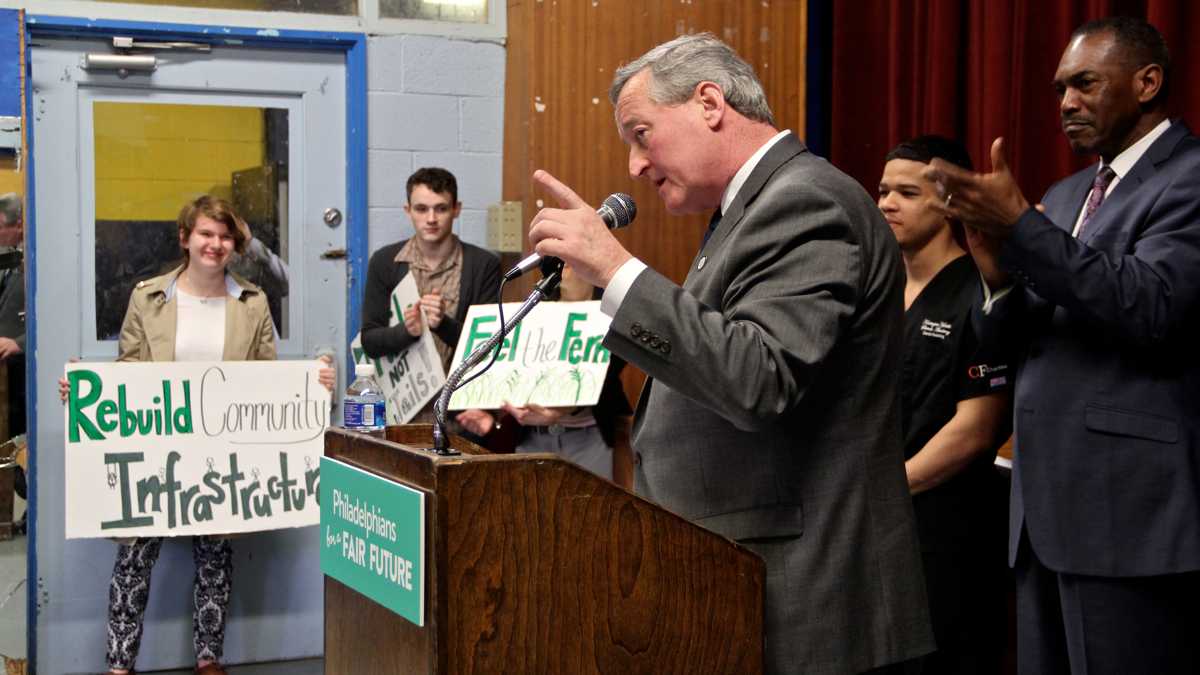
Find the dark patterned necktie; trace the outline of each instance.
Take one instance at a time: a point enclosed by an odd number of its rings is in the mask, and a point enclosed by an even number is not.
[[[720,223],[722,215],[721,209],[719,207],[713,214],[711,218],[708,227],[703,236],[701,248],[702,249]]]
[[[1116,176],[1115,171],[1107,165],[1095,177],[1086,203],[1084,215],[1076,236],[1081,237],[1095,212],[1103,202],[1108,188]]]

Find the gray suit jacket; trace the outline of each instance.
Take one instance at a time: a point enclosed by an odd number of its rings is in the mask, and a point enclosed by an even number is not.
[[[919,655],[932,649],[925,592],[903,464],[897,395],[903,322],[903,271],[896,242],[871,199],[856,182],[810,152],[791,134],[774,145],[750,175],[694,263],[682,288],[648,268],[634,281],[612,323],[605,345],[650,376],[639,402],[633,440],[638,459],[637,491],[691,520],[735,540],[788,541],[785,570],[767,568],[767,663],[799,673],[854,673]],[[786,617],[781,629],[771,627],[772,617]]]

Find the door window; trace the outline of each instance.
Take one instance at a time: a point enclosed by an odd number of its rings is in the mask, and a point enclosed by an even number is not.
[[[254,235],[245,253],[237,257],[229,269],[265,290],[278,335],[285,339],[289,337],[288,304],[288,109],[262,107],[104,101],[93,102],[93,124],[95,195],[95,338],[101,342],[118,338],[130,292],[136,283],[171,270],[182,261],[176,218],[182,205],[205,193],[231,201]]]

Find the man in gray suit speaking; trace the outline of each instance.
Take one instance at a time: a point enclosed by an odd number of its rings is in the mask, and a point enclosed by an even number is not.
[[[760,83],[749,65],[712,35],[689,35],[661,45],[617,71],[610,93],[621,138],[630,145],[629,173],[653,182],[670,213],[717,211],[682,288],[644,265],[621,246],[589,205],[544,170],[533,176],[564,208],[544,208],[531,224],[530,237],[538,253],[563,258],[590,282],[605,289],[601,308],[613,318],[605,345],[650,376],[639,401],[633,437],[637,457],[636,490],[648,498],[751,549],[766,560],[766,670],[779,673],[859,673],[902,662],[933,649],[901,448],[897,401],[904,275],[895,241],[872,200],[856,182],[810,153],[793,133],[776,129]]]

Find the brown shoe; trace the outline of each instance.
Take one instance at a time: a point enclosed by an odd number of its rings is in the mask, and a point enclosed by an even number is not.
[[[210,663],[202,667],[197,667],[195,670],[195,675],[227,675],[226,671],[220,664],[213,662],[215,663]]]

